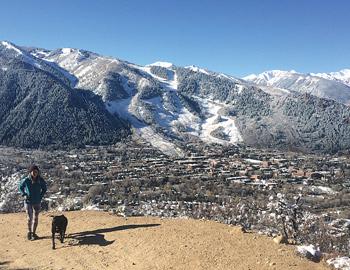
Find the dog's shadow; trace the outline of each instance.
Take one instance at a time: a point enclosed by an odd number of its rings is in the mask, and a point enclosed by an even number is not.
[[[86,231],[69,234],[66,238],[67,242],[68,242],[68,246],[56,247],[59,248],[67,247],[71,246],[92,245],[107,246],[115,242],[115,240],[109,241],[105,239],[104,233],[112,232],[116,231],[132,229],[152,227],[160,226],[160,224],[133,224],[129,225],[125,225],[108,228],[96,229],[97,230]]]

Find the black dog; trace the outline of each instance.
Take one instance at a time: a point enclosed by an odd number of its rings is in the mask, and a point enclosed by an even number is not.
[[[68,222],[67,218],[63,215],[59,215],[61,216],[51,216],[53,217],[52,224],[52,249],[55,249],[55,234],[56,232],[59,233],[60,237],[60,242],[63,243]]]

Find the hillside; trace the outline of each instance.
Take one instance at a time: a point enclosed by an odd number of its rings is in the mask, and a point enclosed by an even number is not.
[[[82,89],[72,89],[69,84],[69,80],[64,75],[63,71],[49,63],[46,63],[39,59],[34,58],[9,43],[3,42],[0,45],[0,99],[0,143],[13,146],[37,148],[49,145],[62,148],[70,147],[80,147],[87,144],[98,145],[112,144],[128,136],[130,132],[126,123],[120,119],[109,114],[100,98],[89,91]]]
[[[25,239],[26,227],[26,217],[24,213],[0,215],[0,223],[1,227],[0,236],[2,243],[0,247],[0,269],[7,269],[237,269],[310,269],[328,269],[324,263],[314,263],[298,257],[295,253],[295,247],[275,244],[271,239],[264,236],[248,233],[244,234],[237,228],[209,221],[177,219],[163,219],[148,217],[135,217],[126,219],[102,212],[86,211],[64,213],[69,219],[68,232],[69,236],[63,244],[56,242],[56,250],[51,250],[50,227],[51,219],[48,212],[42,214],[37,234],[42,238],[31,242]]]

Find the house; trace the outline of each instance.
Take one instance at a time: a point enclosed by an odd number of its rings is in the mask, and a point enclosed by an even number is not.
[[[261,175],[255,174],[254,174],[250,176],[250,179],[253,181],[257,181],[261,179]]]
[[[292,177],[305,177],[305,171],[302,169],[297,169],[293,171],[292,172]]]

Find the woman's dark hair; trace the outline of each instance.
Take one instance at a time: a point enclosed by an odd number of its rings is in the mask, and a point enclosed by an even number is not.
[[[38,166],[33,164],[33,165],[30,166],[28,170],[29,172],[30,173],[35,170],[37,170],[39,173],[39,169]]]

